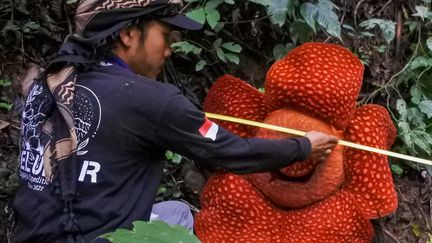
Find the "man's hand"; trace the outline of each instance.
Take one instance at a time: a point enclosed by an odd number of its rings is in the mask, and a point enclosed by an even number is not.
[[[338,141],[338,138],[334,136],[328,135],[320,132],[314,131],[309,131],[311,132],[307,132],[305,136],[310,140],[312,146],[312,150],[310,155],[309,158],[310,159],[314,161],[319,162],[325,161],[332,152],[333,148],[337,145]]]

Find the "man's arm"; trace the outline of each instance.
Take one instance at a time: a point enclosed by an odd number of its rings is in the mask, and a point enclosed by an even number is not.
[[[308,158],[311,152],[311,140],[307,137],[288,139],[275,140],[256,138],[242,138],[229,132],[223,128],[206,119],[204,113],[191,104],[185,97],[178,92],[176,92],[167,103],[166,106],[158,119],[159,120],[156,131],[156,141],[159,145],[193,159],[210,167],[218,169],[222,169],[238,173],[248,173],[269,171],[284,167],[294,162],[304,160]]]

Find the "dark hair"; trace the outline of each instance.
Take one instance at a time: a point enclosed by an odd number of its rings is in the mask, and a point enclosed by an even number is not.
[[[109,36],[102,42],[106,43],[96,48],[96,50],[95,61],[99,61],[103,59],[112,55],[112,51],[116,48],[120,40],[120,35],[119,37],[120,32],[125,28],[123,28]],[[127,26],[125,27],[130,29],[132,28],[136,28],[140,30],[140,40],[142,44],[145,40],[147,36],[147,26],[149,22],[149,20],[145,19],[138,19]]]

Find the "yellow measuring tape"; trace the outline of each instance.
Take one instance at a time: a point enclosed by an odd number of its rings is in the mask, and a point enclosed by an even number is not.
[[[208,118],[210,118],[237,123],[247,125],[269,129],[282,132],[300,136],[305,136],[306,133],[302,131],[287,128],[274,125],[267,124],[228,116],[211,113],[205,113]],[[358,149],[367,151],[381,154],[393,157],[411,161],[429,165],[432,165],[432,161],[416,157],[406,155],[389,151],[376,148],[359,144],[354,143],[342,140],[339,140],[339,144],[345,146]]]

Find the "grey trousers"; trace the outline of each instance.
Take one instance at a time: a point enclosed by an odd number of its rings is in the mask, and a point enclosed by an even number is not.
[[[194,220],[189,206],[183,202],[177,201],[166,201],[154,204],[151,212],[150,221],[155,220],[160,220],[172,225],[180,225],[190,230],[194,229],[193,228]]]

